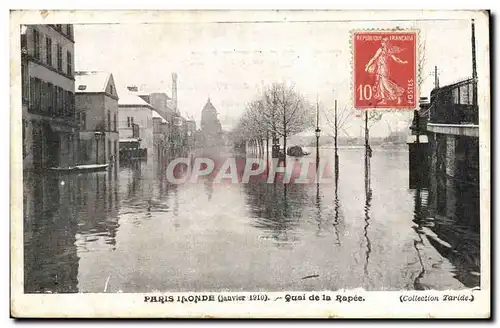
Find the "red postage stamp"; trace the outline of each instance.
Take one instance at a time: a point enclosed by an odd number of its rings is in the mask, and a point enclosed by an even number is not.
[[[353,59],[354,70],[353,74],[354,84],[354,108],[359,109],[414,109],[416,105],[417,90],[416,81],[417,70],[416,65],[416,49],[417,35],[416,31],[403,31],[354,31],[353,36]]]

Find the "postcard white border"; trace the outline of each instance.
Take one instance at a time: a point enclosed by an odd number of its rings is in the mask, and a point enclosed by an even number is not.
[[[173,11],[169,12],[147,11],[101,11],[97,14],[91,10],[75,11],[47,11],[48,15],[33,11],[12,11],[10,19],[10,46],[11,155],[11,315],[22,317],[118,317],[122,318],[157,317],[262,317],[332,317],[351,318],[370,317],[413,318],[487,317],[491,314],[490,285],[490,110],[489,18],[486,12],[474,11],[293,11]],[[20,57],[19,24],[90,23],[190,22],[237,21],[281,21],[370,20],[390,20],[396,17],[403,20],[422,19],[475,19],[479,84],[480,165],[481,219],[481,290],[447,291],[426,291],[368,292],[360,290],[305,293],[307,298],[312,294],[322,294],[350,296],[356,295],[363,297],[364,301],[346,303],[311,301],[283,302],[278,300],[270,302],[249,302],[152,303],[144,303],[144,297],[153,294],[68,294],[44,295],[23,293],[23,260],[22,187]],[[441,297],[446,294],[455,295],[474,295],[474,302],[401,302],[401,295],[424,295]],[[267,293],[272,298],[283,297],[287,294],[304,294],[300,292]],[[250,295],[255,293],[239,293],[238,295]],[[228,295],[237,293],[223,293]],[[187,296],[192,293],[183,293]]]

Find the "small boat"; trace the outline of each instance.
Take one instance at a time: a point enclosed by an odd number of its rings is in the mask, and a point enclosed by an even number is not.
[[[53,167],[49,168],[50,171],[59,172],[87,172],[102,171],[107,169],[109,165],[110,164],[91,164],[87,165],[79,165],[67,167]]]

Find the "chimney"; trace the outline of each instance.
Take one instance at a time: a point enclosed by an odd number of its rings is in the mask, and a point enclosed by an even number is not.
[[[138,87],[135,85],[130,85],[126,87],[128,88],[127,89],[132,92],[138,92]]]
[[[178,112],[177,111],[177,75],[176,73],[172,73],[172,104],[174,111]]]

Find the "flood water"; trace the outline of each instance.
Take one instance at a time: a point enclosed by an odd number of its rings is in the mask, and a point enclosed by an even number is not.
[[[458,289],[480,285],[479,236],[476,228],[479,216],[463,218],[460,211],[448,216],[435,214],[431,189],[409,190],[408,185],[408,153],[406,149],[373,149],[368,182],[365,178],[364,149],[346,149],[339,150],[339,184],[217,184],[209,181],[193,184],[170,185],[153,160],[119,167],[107,172],[58,175],[26,175],[24,181],[24,271],[26,293],[122,292],[183,291],[241,291],[334,290],[359,287],[369,290],[389,290]],[[321,160],[333,159],[333,150],[325,148],[321,150]]]

